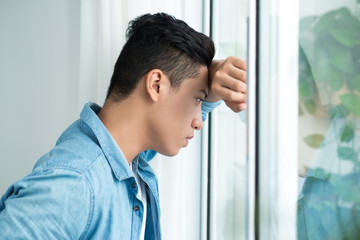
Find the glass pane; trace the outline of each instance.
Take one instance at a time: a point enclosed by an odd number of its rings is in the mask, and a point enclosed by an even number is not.
[[[224,103],[212,113],[212,144],[211,149],[212,155],[211,174],[210,225],[210,239],[218,240],[245,239],[246,233],[246,193],[247,187],[246,144],[246,135],[245,112],[241,113],[241,116],[232,112]],[[245,60],[247,53],[247,0],[215,0],[213,8],[213,38],[217,47],[216,59],[223,59],[229,56],[237,56]]]
[[[359,159],[360,143],[360,123],[359,119],[360,113],[360,21],[359,0],[341,0],[319,1],[306,0],[300,1],[299,24],[299,168],[298,225],[298,239],[360,239],[360,163]]]
[[[248,150],[256,152],[254,159],[249,159],[249,163],[255,161],[256,166],[255,177],[255,239],[268,240],[292,240],[296,238],[296,216],[297,186],[297,171],[298,113],[297,109],[298,101],[297,95],[298,89],[298,8],[297,1],[277,0],[260,0],[258,4],[258,39],[256,51],[257,69],[255,81],[249,80],[249,94],[255,92],[256,96],[256,104],[251,104],[256,108],[257,112],[250,106],[251,103],[249,99],[249,131],[253,129],[256,123],[256,140],[253,147]],[[249,64],[255,61],[249,58]],[[254,114],[256,118],[250,119]],[[251,23],[253,19],[251,15],[250,19]],[[254,50],[250,46],[249,51]],[[256,87],[258,91],[254,92]]]

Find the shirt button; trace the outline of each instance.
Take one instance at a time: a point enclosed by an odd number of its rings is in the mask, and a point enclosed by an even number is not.
[[[136,188],[136,186],[137,186],[135,182],[133,182],[131,186],[133,187],[131,188]]]
[[[134,211],[138,211],[139,210],[139,206],[137,205],[133,207],[133,209]]]

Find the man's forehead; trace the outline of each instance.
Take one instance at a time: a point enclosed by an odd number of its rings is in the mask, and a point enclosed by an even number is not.
[[[199,72],[199,73],[196,77],[185,79],[182,83],[180,87],[186,89],[186,91],[191,90],[195,92],[196,91],[203,92],[207,95],[209,90],[209,86],[208,71],[206,66],[201,66]]]

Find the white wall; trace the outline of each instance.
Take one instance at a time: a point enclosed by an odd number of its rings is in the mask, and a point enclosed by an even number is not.
[[[78,62],[79,56],[78,46],[79,42],[79,2],[70,0],[35,0],[31,1],[11,0],[0,0],[0,107],[1,111],[0,122],[0,195],[4,193],[10,184],[31,172],[33,166],[40,156],[49,150],[55,143],[59,135],[78,115],[77,94]]]

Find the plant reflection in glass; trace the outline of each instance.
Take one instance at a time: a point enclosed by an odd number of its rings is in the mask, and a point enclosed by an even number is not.
[[[299,118],[306,116],[328,120],[329,126],[325,134],[315,129],[309,134],[300,139],[309,148],[316,149],[308,168],[305,172],[306,178],[298,200],[298,239],[360,239],[360,163],[359,159],[360,145],[360,29],[359,14],[354,14],[347,8],[343,7],[318,16],[307,16],[300,20],[299,34],[300,38],[299,57]],[[300,161],[303,156],[300,152]],[[356,8],[360,2],[357,0]]]

